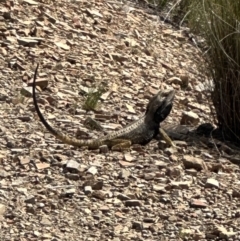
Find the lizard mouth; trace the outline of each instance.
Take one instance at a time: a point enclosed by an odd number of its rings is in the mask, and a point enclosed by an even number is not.
[[[164,94],[162,95],[166,97],[165,101],[170,102],[172,102],[174,100],[175,94],[175,90],[166,90],[162,93]]]

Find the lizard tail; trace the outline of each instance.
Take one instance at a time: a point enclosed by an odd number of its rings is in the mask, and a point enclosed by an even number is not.
[[[40,120],[49,132],[54,135],[57,139],[61,140],[63,143],[78,147],[87,146],[94,149],[94,148],[98,148],[100,145],[99,141],[87,140],[79,140],[73,137],[71,137],[56,130],[52,127],[50,125],[45,119],[42,114],[39,108],[36,97],[36,90],[35,92],[36,84],[37,73],[39,65],[38,63],[37,66],[35,70],[33,82],[33,87],[32,91],[33,95],[33,100],[36,111]]]

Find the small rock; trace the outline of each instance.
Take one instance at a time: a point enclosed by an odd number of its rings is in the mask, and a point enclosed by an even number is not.
[[[132,224],[132,229],[141,230],[143,229],[142,223],[139,221],[133,221]]]
[[[189,83],[189,76],[185,75],[187,74],[182,74],[178,77],[180,77],[182,83],[180,85],[182,89],[186,89],[188,87]]]
[[[31,5],[38,5],[39,3],[35,1],[31,0],[24,0],[22,1]]]
[[[210,178],[208,179],[207,180],[205,186],[206,188],[210,188],[214,187],[219,188],[219,183],[216,179]]]
[[[6,170],[0,170],[0,176],[1,178],[5,178],[9,176],[11,176],[11,174],[10,173],[5,171]]]
[[[41,208],[45,207],[45,204],[41,202],[39,203],[37,203],[37,207]],[[29,204],[28,203],[28,205],[29,205]]]
[[[12,148],[13,151],[15,151],[14,146],[15,148],[15,143],[12,141],[7,141],[6,146],[8,148]]]
[[[160,140],[158,143],[158,147],[160,150],[164,150],[170,146],[163,140]]]
[[[172,181],[170,184],[172,188],[176,188],[187,189],[191,186],[192,182],[190,181],[184,181],[180,182]]]
[[[87,195],[91,194],[92,192],[93,191],[91,186],[85,186],[84,189],[84,193]]]
[[[178,151],[176,149],[175,147],[169,147],[165,149],[164,152],[165,153],[169,156],[170,156]]]
[[[86,208],[84,209],[83,210],[84,214],[87,214],[88,215],[92,213],[92,211],[90,209]]]
[[[52,224],[50,220],[46,217],[43,217],[40,223],[45,226],[51,226]]]
[[[195,113],[191,111],[187,112],[188,111],[184,111],[182,114],[181,125],[196,125],[198,124],[200,119],[199,120],[199,116]]]
[[[24,188],[20,187],[16,189],[18,190],[17,191],[22,194],[27,195],[28,191],[27,193],[27,188]]]
[[[19,161],[21,165],[25,165],[30,163],[30,159],[25,157],[18,157]]]
[[[166,176],[167,175],[171,177],[177,177],[181,176],[183,171],[181,166],[175,166],[171,167],[168,167],[166,172]]]
[[[25,37],[23,38],[19,38],[17,39],[19,44],[20,45],[32,47],[36,46],[37,44],[43,40],[44,40],[43,38],[39,38],[33,37],[35,38],[31,37]]]
[[[21,95],[22,95],[29,98],[32,97],[32,87],[23,87],[20,91]],[[37,93],[37,90],[34,91]]]
[[[78,166],[78,171],[81,172],[85,172],[88,168],[88,166],[83,164],[80,164],[79,168]]]
[[[144,179],[147,180],[153,180],[155,178],[156,174],[154,173],[145,173],[144,175]]]
[[[217,232],[218,230],[219,236],[220,238],[228,240],[229,239],[237,234],[237,232],[229,231],[228,232],[226,228],[222,226],[216,225],[215,228]]]
[[[166,189],[164,188],[167,186],[163,185],[153,185],[153,190],[160,193],[166,193]]]
[[[29,122],[31,119],[31,117],[29,116],[19,116],[18,119],[24,122]]]
[[[196,199],[192,199],[190,203],[190,206],[194,208],[205,208],[209,205],[206,203],[206,200]]]
[[[93,176],[97,174],[98,172],[97,167],[95,166],[91,166],[87,171],[87,173],[89,173],[93,175]]]
[[[236,210],[235,216],[236,218],[240,218],[240,209]]]
[[[0,93],[0,101],[6,101],[8,99],[8,95],[6,94],[4,94]]]
[[[138,206],[142,206],[142,204],[140,200],[128,200],[125,202],[125,206],[129,207]]]
[[[6,210],[6,206],[2,204],[0,204],[0,216],[3,216]]]
[[[166,82],[170,84],[173,84],[171,83],[178,85],[182,86],[180,85],[182,85],[182,80],[179,78],[174,76],[174,77],[169,78]]]
[[[189,102],[190,101],[188,97],[180,97],[179,99],[179,103],[182,105],[187,106],[187,105]]]
[[[128,179],[128,178],[131,174],[132,173],[128,170],[124,169],[120,171],[122,172],[119,173],[119,178],[124,179]]]
[[[191,176],[196,176],[198,172],[198,171],[192,168],[188,169],[185,170],[186,174],[193,175]]]
[[[14,154],[19,154],[22,153],[20,154],[24,153],[24,149],[18,148],[13,148],[15,149],[11,149],[11,153]]]
[[[64,50],[69,50],[70,48],[70,46],[63,42],[55,42],[55,45],[58,46],[58,47],[63,49]]]
[[[75,180],[75,181],[80,179],[80,175],[76,173],[66,173],[65,176],[67,178],[70,180]]]
[[[120,193],[117,195],[117,197],[118,199],[123,201],[130,200],[130,197],[124,194]]]
[[[125,161],[130,162],[132,162],[134,159],[135,158],[131,155],[127,153],[124,155]]]
[[[36,86],[38,86],[43,90],[47,88],[48,84],[48,80],[46,78],[42,79],[44,78],[36,80]],[[33,81],[32,81],[28,83],[28,86],[32,86],[33,85]]]
[[[95,190],[101,190],[103,187],[103,181],[101,180],[102,181],[98,181],[92,185],[92,189]]]
[[[218,173],[219,171],[224,170],[224,166],[220,163],[207,163],[208,170],[211,170],[209,171]]]
[[[104,16],[98,11],[93,9],[93,10],[86,9],[86,12],[94,18],[97,17],[101,18]]]
[[[95,190],[97,191],[93,191],[92,196],[101,200],[105,200],[106,196],[107,196],[106,192],[104,192],[101,190]]]
[[[54,18],[53,17],[53,16],[45,12],[44,15],[45,13],[45,15],[52,24],[55,24],[57,20]]]
[[[173,215],[169,217],[168,220],[168,221],[173,222],[175,222],[179,219],[174,215]]]
[[[177,162],[178,160],[178,156],[173,154],[174,155],[170,155],[169,158],[171,162]],[[175,142],[175,144],[176,144],[176,143]]]
[[[240,198],[240,190],[235,188],[233,190],[232,196],[235,197]]]
[[[74,171],[72,170],[77,171],[78,171],[80,164],[77,162],[73,160],[71,160],[67,162],[66,167],[68,169],[70,170],[68,171]]]
[[[60,196],[65,197],[71,198],[76,191],[76,189],[74,188],[69,188],[71,189],[67,189],[63,192],[65,193],[61,193],[63,194]]]
[[[35,201],[35,196],[30,196],[25,199],[25,203],[28,203],[35,204],[36,200]]]
[[[38,237],[41,236],[41,233],[37,231],[33,231],[34,236]]]
[[[47,168],[51,167],[50,166],[50,164],[48,163],[42,162],[37,163],[35,164],[37,169],[40,170]]]
[[[148,223],[153,223],[157,220],[154,218],[147,217],[143,219],[143,222]]]
[[[129,162],[123,161],[119,161],[120,166],[123,167],[132,167],[136,165],[137,164]]]
[[[103,145],[99,147],[99,148],[100,153],[104,153],[102,154],[107,153],[109,152],[109,149],[107,145]]]
[[[93,213],[92,217],[96,220],[99,221],[101,219],[101,215],[94,215]],[[115,214],[117,217],[116,213]]]
[[[193,168],[199,171],[202,170],[207,170],[207,167],[205,163],[202,159],[188,155],[184,155],[182,160],[184,165],[186,169],[190,169]]]
[[[159,161],[161,160],[157,161],[159,160],[155,161],[155,165],[159,168],[162,169],[160,168],[164,168],[170,163],[163,161]]]
[[[182,229],[180,232],[180,237],[185,238],[189,237],[190,236],[194,233],[194,231],[190,229]]]

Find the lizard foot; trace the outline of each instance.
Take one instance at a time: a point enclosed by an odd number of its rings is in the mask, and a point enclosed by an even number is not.
[[[114,151],[123,151],[129,149],[131,145],[132,144],[130,140],[122,139],[112,139],[114,140],[109,140],[109,145],[111,146],[111,150]]]

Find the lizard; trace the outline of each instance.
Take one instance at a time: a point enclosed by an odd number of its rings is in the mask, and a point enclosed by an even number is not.
[[[83,140],[74,138],[62,133],[51,126],[45,119],[42,114],[38,105],[35,91],[36,85],[37,73],[39,65],[38,63],[34,74],[32,89],[33,102],[37,113],[40,120],[47,130],[58,139],[62,141],[63,143],[78,147],[86,146],[90,149],[98,149],[101,145],[106,145],[113,150],[117,150],[129,147],[134,144],[146,145],[159,134],[161,133],[162,138],[170,145],[174,145],[171,140],[164,131],[160,128],[160,123],[165,120],[170,113],[173,105],[173,101],[175,96],[175,90],[161,90],[155,95],[151,98],[147,106],[145,114],[137,120],[131,123],[125,127],[100,138],[96,139]]]

